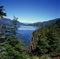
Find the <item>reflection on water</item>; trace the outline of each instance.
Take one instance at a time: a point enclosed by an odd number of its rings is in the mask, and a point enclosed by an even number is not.
[[[35,26],[20,26],[19,30],[36,30],[37,27]]]

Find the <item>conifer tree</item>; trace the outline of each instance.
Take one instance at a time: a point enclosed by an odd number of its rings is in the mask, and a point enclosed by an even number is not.
[[[2,18],[7,15],[6,14],[4,11],[3,6],[0,6],[0,18]]]

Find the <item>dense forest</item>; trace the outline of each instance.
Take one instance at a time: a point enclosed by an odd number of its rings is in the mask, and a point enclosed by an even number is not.
[[[39,56],[43,56],[54,57],[60,56],[60,18],[56,19],[56,22],[48,26],[43,27],[33,32],[33,36],[31,45],[32,49],[31,50],[32,54]]]

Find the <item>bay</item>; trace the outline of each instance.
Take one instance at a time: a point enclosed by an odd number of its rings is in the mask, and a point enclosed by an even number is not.
[[[30,43],[32,39],[32,33],[39,28],[35,26],[20,26],[20,29],[19,27],[17,32],[20,34],[19,38],[20,36],[20,40],[25,40],[23,41],[27,44],[31,44]]]

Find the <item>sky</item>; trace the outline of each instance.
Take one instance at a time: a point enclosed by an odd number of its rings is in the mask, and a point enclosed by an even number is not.
[[[56,18],[60,18],[60,0],[0,0],[0,5],[3,5],[6,13],[7,13],[7,18],[13,19],[14,16],[18,18],[18,21],[26,23],[30,23],[39,22],[51,20]]]

